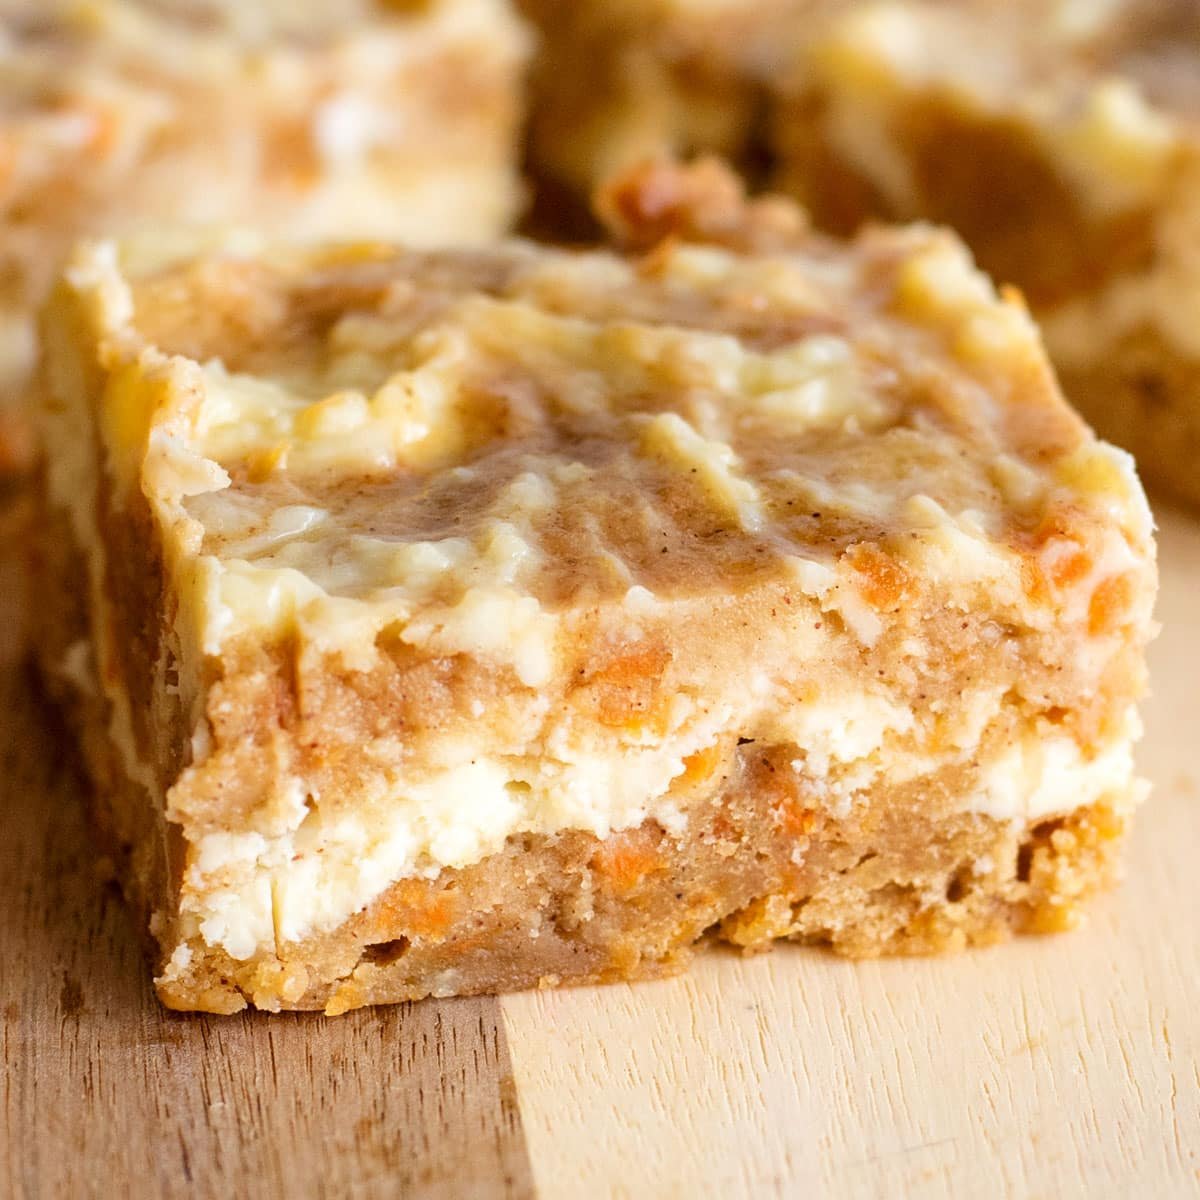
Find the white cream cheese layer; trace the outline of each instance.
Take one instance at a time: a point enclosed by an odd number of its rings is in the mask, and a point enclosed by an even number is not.
[[[1013,743],[989,763],[980,778],[977,790],[968,802],[968,809],[999,820],[1036,821],[1049,815],[1066,812],[1108,796],[1133,795],[1134,787],[1133,743],[1140,732],[1140,723],[1131,709],[1126,720],[1126,736],[1115,739],[1092,757],[1086,757],[1075,740],[1068,735],[1048,736],[1030,734]]]
[[[602,837],[653,818],[671,832],[683,832],[687,821],[670,789],[686,768],[686,758],[713,742],[717,728],[737,719],[729,706],[666,745],[557,759],[548,755],[504,760],[481,756],[382,794],[362,811],[326,818],[318,806],[297,805],[291,827],[276,835],[212,833],[198,840],[186,874],[183,906],[195,934],[239,959],[339,927],[403,877],[435,875],[442,867],[466,867],[499,850],[511,834],[582,830]],[[978,758],[986,728],[1006,703],[998,690],[968,695],[944,737],[952,753],[905,748],[915,720],[908,707],[878,695],[840,696],[835,702],[795,705],[772,719],[731,726],[767,737],[794,737],[805,754],[792,765],[809,793],[841,818],[877,783],[901,784],[956,761],[969,766]],[[1133,795],[1132,743],[1139,728],[1131,710],[1124,730],[1097,753],[1089,757],[1066,735],[1045,737],[1031,729],[977,768],[975,789],[962,798],[962,809],[1005,821],[1031,822],[1101,800]]]
[[[279,836],[211,834],[199,840],[185,879],[184,905],[204,939],[241,959],[263,948],[336,928],[403,877],[435,874],[444,867],[466,867],[501,849],[507,837],[519,832],[554,833],[577,828],[603,837],[653,817],[669,829],[680,830],[685,822],[667,789],[686,768],[678,746],[616,756],[582,756],[570,764],[550,760],[511,762],[480,757],[435,774],[421,783],[401,785],[392,796],[358,811],[327,819],[317,806],[293,829]]]

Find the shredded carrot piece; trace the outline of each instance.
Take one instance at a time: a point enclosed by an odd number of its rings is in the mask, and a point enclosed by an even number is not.
[[[798,837],[808,835],[815,825],[816,815],[814,810],[803,805],[797,796],[784,796],[778,806],[781,825],[785,832]]]
[[[1026,594],[1034,603],[1039,605],[1048,603],[1050,599],[1050,589],[1045,573],[1037,559],[1028,555],[1021,558],[1021,576],[1023,589]]]
[[[1135,596],[1134,578],[1130,573],[1107,578],[1097,586],[1090,601],[1088,615],[1088,631],[1093,636],[1101,636],[1115,632],[1125,621]]]
[[[850,547],[847,553],[852,566],[864,581],[860,586],[863,596],[872,607],[879,609],[891,609],[901,602],[911,588],[912,582],[909,574],[897,560],[874,543],[864,542]]]
[[[453,894],[444,890],[432,891],[430,884],[422,880],[406,879],[397,881],[379,907],[378,923],[389,934],[399,930],[408,936],[425,937],[440,937],[446,934],[454,918],[456,906]]]
[[[615,835],[599,846],[591,860],[594,870],[608,881],[617,892],[629,892],[650,873],[662,867],[662,861],[656,848],[642,835],[636,833],[625,835]]]
[[[670,695],[660,687],[660,681],[671,659],[670,652],[661,646],[643,645],[632,649],[603,665],[585,679],[581,685],[592,697],[597,720],[606,726],[635,732],[646,731],[660,733],[666,732],[669,715]]]
[[[1058,588],[1066,588],[1085,579],[1093,567],[1093,560],[1084,550],[1072,550],[1057,561],[1052,568],[1052,578]]]
[[[684,771],[674,780],[675,786],[688,787],[697,785],[707,780],[717,771],[723,760],[722,745],[718,742],[696,752],[684,759]]]

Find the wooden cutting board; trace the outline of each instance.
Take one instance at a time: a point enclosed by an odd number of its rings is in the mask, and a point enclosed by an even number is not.
[[[14,567],[0,561],[0,1198],[119,1197],[634,1197],[1173,1197],[1200,1196],[1200,526],[1170,512],[1162,514],[1163,634],[1152,650],[1154,687],[1141,759],[1156,788],[1136,831],[1125,888],[1100,903],[1085,930],[948,959],[853,963],[792,946],[754,960],[713,952],[687,976],[670,982],[413,1005],[328,1019],[309,1015],[209,1017],[169,1015],[156,1006],[137,947],[112,890],[97,882],[63,737],[35,702],[19,657]]]

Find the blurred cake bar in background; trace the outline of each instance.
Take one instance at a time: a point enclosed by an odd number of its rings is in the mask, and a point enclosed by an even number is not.
[[[754,169],[762,146],[768,83],[788,67],[816,18],[839,0],[571,0],[521,0],[521,6],[542,35],[532,74],[531,161],[542,185],[550,184],[551,216],[560,219],[572,203],[584,207],[593,189],[618,170],[646,158],[719,153],[743,169]]]
[[[362,0],[0,0],[0,398],[10,403],[23,384],[33,352],[30,314],[65,248],[83,232],[171,231],[176,226],[266,226],[280,235],[402,239],[422,244],[478,241],[505,231],[520,206],[517,149],[527,37],[505,0],[428,0],[422,4]]]
[[[744,202],[731,176],[710,164],[642,169],[608,189],[602,205],[622,248],[573,252],[513,241],[465,251],[237,244],[182,263],[107,241],[77,251],[45,311],[45,505],[37,539],[39,651],[45,678],[71,714],[96,786],[101,828],[153,942],[159,996],[177,1008],[347,1008],[406,999],[656,975],[679,968],[705,933],[751,948],[789,937],[854,955],[945,950],[1073,925],[1087,896],[1112,879],[1130,813],[1143,792],[1131,761],[1156,582],[1151,517],[1128,456],[1098,441],[1062,399],[1025,308],[996,292],[952,235],[926,228],[870,230],[846,246],[814,234],[786,201]]]
[[[818,224],[845,233],[867,217],[936,219],[956,227],[994,278],[1019,284],[1042,328],[1066,394],[1104,434],[1135,452],[1145,476],[1193,503],[1200,503],[1200,69],[1200,5],[1193,0],[992,0],[953,4],[902,1],[861,5],[838,18],[797,62],[774,119],[779,184],[809,206]]]

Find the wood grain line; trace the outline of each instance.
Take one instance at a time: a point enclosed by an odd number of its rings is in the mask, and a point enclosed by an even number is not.
[[[16,577],[12,563],[0,563],[0,1153],[0,1196],[22,1200],[66,1197],[384,1197],[524,1199],[534,1192],[499,1008],[493,999],[447,1001],[356,1012],[334,1019],[308,1014],[209,1017],[168,1014],[157,1005],[136,940],[115,891],[99,884],[77,794],[80,785],[18,662]]]

